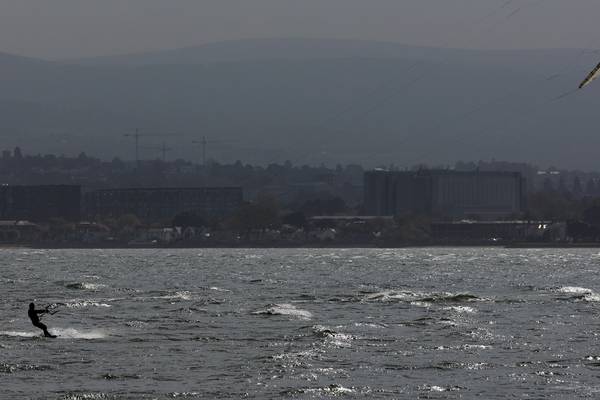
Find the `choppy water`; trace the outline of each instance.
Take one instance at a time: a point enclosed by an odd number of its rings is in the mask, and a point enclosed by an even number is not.
[[[0,399],[66,399],[323,398],[587,398],[600,397],[599,250],[514,250],[478,248],[474,249],[314,250],[0,250]],[[26,318],[27,303],[61,303],[58,314],[43,319],[59,339],[44,339]]]

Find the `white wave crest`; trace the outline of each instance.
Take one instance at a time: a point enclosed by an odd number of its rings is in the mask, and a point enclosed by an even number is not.
[[[460,390],[460,388],[456,386],[448,387],[444,387],[436,385],[423,385],[425,386],[420,386],[419,389],[423,391],[436,392],[441,392],[456,391]]]
[[[0,336],[19,337],[33,337],[40,336],[40,334],[36,332],[31,332],[11,331],[0,331]]]
[[[464,345],[463,345],[459,348],[466,350],[475,349],[479,349],[483,350],[490,349],[493,347],[489,345],[471,344],[466,344]]]
[[[188,291],[177,291],[176,293],[161,296],[151,297],[154,299],[158,299],[177,300],[185,300],[187,301],[192,300],[192,294]]]
[[[65,286],[70,289],[89,290],[98,290],[107,286],[103,284],[84,282],[77,282],[73,283],[70,283]]]
[[[384,302],[389,301],[396,301],[400,300],[401,301],[406,300],[408,301],[413,300],[419,296],[418,294],[410,292],[406,292],[390,290],[386,290],[380,292],[368,294],[366,297],[366,300],[371,301],[380,301]]]
[[[427,388],[425,389],[428,390],[436,392],[442,392],[446,390],[445,388],[438,386],[434,385]]]
[[[581,299],[585,301],[592,302],[600,302],[600,294],[596,293],[592,290],[587,288],[581,287],[574,287],[568,286],[566,287],[561,287],[558,291],[562,293],[582,295]]]
[[[210,287],[209,289],[214,291],[225,292],[231,292],[231,290],[221,288],[213,286],[214,287]]]
[[[340,347],[350,347],[350,343],[354,338],[353,336],[343,333],[337,332],[331,328],[321,325],[317,325],[313,327],[313,331],[318,335],[325,338],[333,344]]]
[[[309,349],[311,350],[306,350],[298,352],[285,353],[272,356],[272,358],[278,360],[284,359],[288,359],[309,358],[316,357],[318,353],[316,349]]]
[[[129,321],[125,323],[126,325],[131,327],[138,328],[146,327],[148,324],[147,322],[143,321]]]
[[[450,307],[445,307],[442,309],[447,310],[454,311],[458,313],[474,313],[477,311],[473,308],[468,306],[448,306]]]
[[[76,329],[72,328],[52,328],[48,330],[50,333],[55,335],[59,338],[74,339],[84,339],[88,340],[104,338],[108,336],[105,332],[98,330],[84,331],[80,331]],[[43,337],[42,332],[6,331],[0,331],[0,336],[19,337],[27,338],[38,337]]]
[[[108,337],[107,333],[101,330],[96,330],[82,331],[72,328],[52,328],[48,330],[53,334],[58,336],[58,338],[73,339],[82,339],[87,340],[100,339]]]
[[[107,308],[112,306],[110,305],[105,303],[101,303],[89,300],[83,300],[79,301],[75,300],[70,302],[65,303],[66,308],[74,308],[95,307],[102,307]]]
[[[373,323],[360,322],[356,322],[355,321],[354,326],[359,327],[365,327],[369,328],[380,329],[387,328],[387,325],[383,324]]]
[[[329,396],[342,396],[351,394],[356,393],[356,389],[343,387],[338,385],[333,384],[328,387],[320,388],[310,388],[300,389],[296,392],[300,393],[313,394],[320,396],[326,395]]]
[[[584,300],[591,302],[600,302],[600,295],[595,293],[589,293],[584,296]]]
[[[310,320],[312,317],[312,313],[306,310],[298,309],[294,305],[285,303],[283,304],[275,304],[268,306],[264,309],[252,312],[252,314],[263,315],[283,315],[296,317],[302,319]]]
[[[110,398],[107,394],[103,393],[94,393],[72,392],[74,393],[69,393],[63,397],[61,397],[61,399],[66,400],[104,400]]]
[[[412,305],[418,307],[426,308],[430,308],[432,306],[431,303],[419,301],[414,301],[410,303]]]
[[[592,290],[587,288],[570,286],[565,286],[567,287],[562,287],[557,290],[562,293],[583,294],[589,294],[594,292]]]

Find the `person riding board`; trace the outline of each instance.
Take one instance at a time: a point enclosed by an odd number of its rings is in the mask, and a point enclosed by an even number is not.
[[[32,324],[36,327],[43,330],[45,338],[46,337],[56,338],[56,336],[49,333],[45,324],[41,323],[40,318],[38,314],[50,313],[48,309],[40,310],[36,310],[34,303],[30,303],[29,306],[28,315],[31,320]]]

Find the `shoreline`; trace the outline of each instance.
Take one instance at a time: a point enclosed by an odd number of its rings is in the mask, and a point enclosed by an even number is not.
[[[183,244],[179,243],[173,244],[124,244],[108,243],[104,244],[60,243],[0,243],[0,249],[34,249],[43,250],[62,249],[66,250],[97,249],[321,249],[391,249],[414,248],[456,248],[483,247],[513,249],[551,249],[600,248],[600,243],[544,243],[528,242],[506,243],[473,242],[469,243],[441,243],[411,243],[392,245],[379,244],[316,243],[292,245],[288,244],[266,243],[249,243],[234,245],[220,244],[205,244],[195,243]]]

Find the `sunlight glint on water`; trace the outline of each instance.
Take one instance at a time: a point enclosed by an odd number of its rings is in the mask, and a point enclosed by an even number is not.
[[[597,250],[513,250],[490,248],[422,249],[166,250],[1,250],[2,327],[0,331],[0,398],[66,399],[279,398],[510,398],[590,398],[600,393],[600,344],[598,340],[600,285]],[[58,339],[44,339],[25,316],[30,300],[41,306],[55,303],[58,313],[43,320]]]

